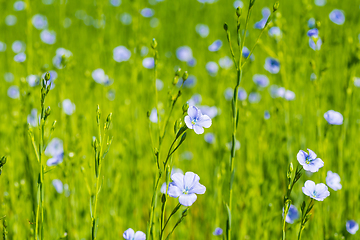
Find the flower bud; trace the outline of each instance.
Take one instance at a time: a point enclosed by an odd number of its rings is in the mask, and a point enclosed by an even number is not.
[[[155,38],[153,38],[151,45],[152,49],[156,49],[157,47],[157,42]]]
[[[241,16],[242,10],[240,7],[237,7],[236,12],[236,14],[239,18]]]
[[[274,3],[273,8],[273,12],[277,11],[279,7],[279,2],[278,1]]]
[[[182,107],[183,113],[186,113],[189,107],[189,103],[187,101]]]
[[[175,76],[179,77],[181,72],[181,68],[178,68],[176,72],[175,71]]]
[[[185,71],[182,77],[184,82],[187,80],[189,75],[187,71]]]
[[[45,76],[45,80],[48,81],[50,80],[50,73],[48,72],[46,72]]]
[[[224,30],[227,31],[228,30],[228,26],[227,23],[224,23]]]

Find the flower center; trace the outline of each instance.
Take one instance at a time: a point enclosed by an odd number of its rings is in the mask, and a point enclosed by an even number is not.
[[[189,187],[185,187],[184,191],[183,189],[183,194],[188,194],[189,189],[187,188]]]
[[[194,119],[190,122],[194,125],[195,125],[197,121],[197,119]]]
[[[308,155],[306,158],[306,164],[310,164],[313,160],[314,159],[311,159]]]
[[[316,197],[317,193],[315,190],[312,194],[313,197]]]

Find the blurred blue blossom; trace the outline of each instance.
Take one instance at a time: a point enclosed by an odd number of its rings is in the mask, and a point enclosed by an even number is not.
[[[214,230],[213,235],[218,236],[222,235],[223,234],[223,230],[220,228],[218,227]]]
[[[42,14],[37,14],[32,17],[32,23],[34,27],[40,30],[47,28],[48,24],[46,16],[40,15]]]
[[[141,15],[144,17],[149,18],[153,16],[154,14],[154,10],[150,8],[145,8],[141,10]]]
[[[176,54],[177,57],[180,61],[187,62],[193,59],[192,49],[190,47],[186,46],[182,46],[178,48],[177,47]]]
[[[149,120],[154,123],[157,123],[158,122],[157,109],[154,107],[151,112],[150,115]]]
[[[17,17],[14,15],[7,15],[5,19],[5,21],[6,25],[11,26],[15,25],[17,21]]]
[[[23,52],[25,51],[26,47],[25,43],[22,41],[16,40],[18,41],[14,41],[12,45],[12,49],[14,53],[18,53]]]
[[[110,76],[106,75],[104,70],[100,68],[98,68],[92,72],[92,77],[94,81],[100,84],[107,86],[107,85],[111,85],[112,81],[109,77]]]
[[[16,1],[13,6],[15,11],[21,11],[25,9],[25,3],[22,1]]]
[[[360,87],[360,78],[355,77],[354,80],[354,86],[356,87]]]
[[[235,2],[234,0],[233,6],[235,9],[239,7],[239,8],[243,8],[244,5],[242,1],[238,0],[236,0]]]
[[[121,5],[121,0],[110,0],[110,4],[115,7],[117,7]]]
[[[59,194],[63,193],[63,182],[62,184],[61,180],[57,179],[54,179],[52,182],[53,185],[55,189]]]
[[[208,26],[204,24],[197,24],[195,30],[196,28],[196,32],[203,38],[205,38],[209,35],[209,31],[210,31]]]
[[[16,86],[10,86],[7,91],[8,96],[13,99],[18,99],[20,96],[19,88]]]
[[[244,46],[242,51],[242,55],[245,59],[246,58],[249,56],[250,53],[250,50],[245,46]],[[253,54],[252,55],[251,53],[250,59],[252,62],[255,58]]]
[[[308,27],[310,28],[314,28],[316,23],[316,22],[315,18],[310,18],[308,21]]]
[[[154,59],[153,57],[146,57],[148,58],[144,58],[142,62],[143,66],[148,69],[153,69],[155,64]]]
[[[280,70],[280,63],[277,59],[269,57],[265,59],[265,63],[264,68],[269,72],[273,74],[277,74]]]
[[[63,69],[65,67],[66,63],[66,61],[72,57],[73,56],[72,52],[64,48],[58,48],[56,51],[56,53],[52,60],[54,66],[59,69]],[[65,63],[64,61],[65,60]]]
[[[163,81],[159,79],[156,79],[156,84],[155,82],[156,86],[156,88],[159,92],[160,91],[163,89],[164,85]]]
[[[359,227],[358,223],[353,220],[348,220],[346,223],[346,230],[351,234],[355,234],[359,229]]]
[[[340,25],[344,24],[345,20],[345,16],[343,11],[338,9],[334,9],[331,13],[330,11],[329,17],[332,22],[338,25]]]
[[[269,111],[265,110],[264,115],[264,119],[266,120],[270,119],[270,115]]]
[[[124,13],[120,15],[120,21],[125,25],[130,25],[132,22],[132,16],[128,13]]]
[[[315,184],[313,181],[309,180],[307,180],[302,188],[303,193],[311,198],[312,198],[318,201],[322,201],[331,194],[329,193],[328,188],[325,184],[321,183],[315,185]]]
[[[327,111],[324,115],[325,120],[330,124],[333,125],[342,125],[343,123],[343,118],[342,114],[333,110],[328,110],[330,111]]]
[[[299,213],[297,209],[294,205],[291,204],[289,208],[289,210],[285,220],[287,223],[292,224],[299,218]],[[283,217],[284,215],[284,208],[283,210]]]
[[[315,5],[320,6],[324,6],[326,4],[326,0],[315,0]]]
[[[253,76],[253,81],[257,86],[262,87],[267,87],[269,84],[269,80],[267,76],[266,75],[256,74],[254,75]]]
[[[233,62],[231,58],[227,56],[224,57],[219,59],[219,61],[218,61],[221,68],[225,69],[229,69],[233,64]]]
[[[321,49],[322,41],[320,37],[310,37],[309,39],[309,43],[310,49],[311,47],[314,51],[319,50]]]
[[[127,229],[123,234],[123,238],[126,240],[145,240],[146,238],[146,234],[141,231],[137,231],[135,234],[135,231],[131,228]]]
[[[198,108],[200,109],[201,113],[210,117],[211,119],[217,116],[218,114],[218,110],[216,106],[208,107],[210,106],[199,106]]]
[[[76,108],[74,103],[72,103],[70,99],[66,99],[62,102],[62,106],[63,110],[66,115],[72,115],[75,110],[75,108]]]
[[[219,67],[216,62],[211,61],[206,64],[206,69],[208,73],[212,76],[216,76],[217,73],[219,69]]]
[[[340,182],[341,181],[340,176],[336,173],[331,172],[333,171],[328,171],[327,174],[326,179],[326,183],[329,187],[335,191],[339,190],[343,187],[342,186]]]
[[[262,9],[262,19],[254,24],[254,28],[257,29],[262,29],[264,28],[269,17],[271,13],[270,9],[266,7]]]
[[[6,44],[5,43],[0,41],[0,52],[4,52],[6,49]]]
[[[290,90],[286,90],[284,96],[285,99],[289,101],[291,101],[295,99],[295,94],[294,92]]]
[[[222,46],[222,42],[221,40],[217,40],[213,42],[208,48],[209,51],[214,52],[218,51]]]
[[[120,62],[127,61],[129,60],[131,56],[131,52],[124,46],[119,46],[113,49],[113,58],[116,62]]]
[[[312,150],[308,149],[309,153],[309,154],[302,150],[299,151],[297,155],[297,159],[298,161],[306,171],[313,172],[318,172],[318,170],[324,166],[324,162],[319,158],[317,158],[317,156]]]
[[[260,102],[261,99],[261,95],[259,93],[255,92],[251,92],[249,95],[249,102],[252,103],[256,103]]]
[[[11,72],[8,72],[4,73],[4,78],[6,82],[12,82],[14,80],[14,76]]]
[[[309,38],[310,37],[318,37],[319,33],[319,32],[317,28],[313,28],[313,29],[308,30],[307,34]]]
[[[55,43],[56,39],[56,35],[55,31],[51,31],[47,29],[43,29],[45,30],[41,31],[40,36],[41,40],[45,43],[51,45]]]
[[[275,38],[276,40],[280,40],[282,37],[282,32],[279,27],[275,26],[273,27],[271,27],[268,32],[269,36]]]
[[[204,133],[204,128],[208,128],[211,126],[212,122],[210,117],[201,113],[201,110],[194,106],[190,106],[187,111],[188,115],[186,116],[185,116],[184,120],[188,128],[194,130],[196,134],[200,134]]]
[[[38,113],[37,109],[35,108],[33,109],[32,109],[30,114],[27,117],[27,121],[32,127],[36,127],[38,126],[39,118],[37,113]]]
[[[200,177],[196,174],[192,172],[186,172],[185,175],[178,173],[171,175],[172,182],[169,184],[168,195],[175,198],[179,198],[179,203],[184,206],[190,206],[195,202],[197,198],[196,194],[204,194],[206,190],[206,187],[199,183]]]
[[[57,138],[53,138],[49,143],[46,148],[45,151],[45,155],[53,157],[49,159],[48,158],[47,165],[50,166],[55,166],[59,164],[63,161],[64,152],[63,145],[63,141]]]
[[[207,143],[212,144],[215,142],[215,135],[212,133],[208,133],[204,135],[204,138]]]

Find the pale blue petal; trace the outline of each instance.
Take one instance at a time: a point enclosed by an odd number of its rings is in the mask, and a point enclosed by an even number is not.
[[[174,197],[172,198],[176,198],[178,197],[182,194],[182,190],[173,183],[175,182],[173,182],[169,184],[168,192],[167,192],[169,196]]]
[[[138,231],[135,233],[134,240],[145,240],[146,238],[145,232],[144,234],[142,231]]]
[[[183,194],[181,195],[180,195],[179,199],[179,203],[184,206],[190,206],[195,202],[197,198],[196,194]]]
[[[184,187],[184,175],[181,173],[175,173],[171,175],[171,178],[174,183],[178,188],[183,189]]]
[[[134,230],[131,228],[130,228],[126,230],[123,234],[124,239],[128,240],[132,240],[134,236]]]

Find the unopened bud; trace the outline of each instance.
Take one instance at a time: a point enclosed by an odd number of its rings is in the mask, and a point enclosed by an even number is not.
[[[227,23],[224,23],[224,30],[227,31],[228,30],[228,26]]]
[[[240,17],[242,13],[242,9],[239,7],[238,6],[236,10],[236,14],[239,18]]]
[[[175,76],[178,76],[179,77],[181,72],[181,68],[178,68],[176,72],[175,71]]]
[[[51,77],[49,72],[46,72],[45,76],[45,80],[48,81],[50,80],[50,76]]]
[[[186,113],[189,107],[189,103],[187,101],[182,107],[183,113]]]
[[[189,75],[187,71],[185,71],[182,77],[184,82],[187,80]]]
[[[157,42],[155,38],[153,38],[151,45],[152,48],[155,49],[157,48]]]
[[[274,3],[273,8],[273,12],[276,12],[278,10],[279,6],[279,2],[278,1]]]

